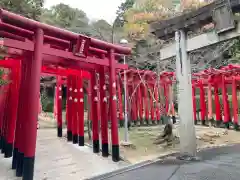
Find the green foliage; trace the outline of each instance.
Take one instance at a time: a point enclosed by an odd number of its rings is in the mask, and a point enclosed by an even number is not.
[[[55,98],[51,97],[48,96],[46,88],[44,88],[44,89],[41,93],[41,98],[42,110],[45,112],[53,112],[54,104],[54,99]]]
[[[53,112],[54,106],[54,98],[50,97],[46,98],[48,99],[42,100],[42,110],[45,112]]]
[[[0,86],[4,85],[8,83],[9,82],[3,79],[4,71],[3,69],[0,69]]]
[[[44,0],[1,0],[0,3],[0,7],[1,7],[12,12],[19,14],[24,16],[35,20],[39,20],[41,15],[44,2]]]
[[[41,17],[41,21],[48,24],[52,25],[69,30],[73,32],[83,34],[88,36],[95,37],[99,39],[107,41],[111,41],[112,27],[111,25],[104,20],[100,20],[90,23],[88,18],[85,12],[76,8],[73,8],[65,4],[61,3],[59,4],[54,6],[49,9],[44,9]]]
[[[104,20],[99,20],[94,22],[93,22],[90,24],[92,31],[91,33],[93,37],[106,41],[111,42],[112,40],[112,34],[113,28],[109,23]]]
[[[125,22],[126,22],[125,13],[128,9],[132,8],[136,0],[127,0],[121,4],[118,8],[117,13],[116,11],[117,17],[114,23],[115,25],[115,27],[123,27]]]
[[[0,69],[0,86],[4,85],[4,79],[3,81],[2,77],[4,73],[2,69]]]
[[[240,40],[239,38],[234,40],[235,42],[233,46],[228,50],[228,55],[231,59],[231,63],[239,63],[240,61]]]
[[[77,32],[83,30],[80,28],[86,28],[84,27],[88,26],[88,21],[89,21],[85,13],[79,9],[73,8],[65,4],[61,3],[59,4],[54,6],[49,9],[44,9],[41,19],[42,22],[53,25],[58,27],[67,29]]]

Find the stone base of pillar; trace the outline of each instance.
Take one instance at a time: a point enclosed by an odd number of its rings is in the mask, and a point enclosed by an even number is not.
[[[109,155],[109,147],[108,143],[103,143],[102,146],[102,156],[104,157],[108,157]]]
[[[230,123],[228,122],[223,122],[225,128],[228,129],[230,128]]]
[[[62,126],[59,126],[57,129],[57,135],[58,137],[62,137]]]
[[[72,141],[72,131],[67,131],[67,141]]]
[[[120,154],[119,149],[119,145],[112,145],[112,159],[115,163],[116,162],[120,161]]]
[[[24,157],[23,164],[23,180],[33,180],[34,174],[34,165],[35,157]]]
[[[124,127],[124,120],[119,120],[119,123],[120,127]]]
[[[235,130],[238,131],[239,131],[239,124],[238,123],[234,123],[234,125],[233,125]]]
[[[5,158],[9,158],[12,157],[13,153],[13,144],[11,143],[6,143],[5,145],[5,149],[4,156]]]
[[[145,124],[148,125],[149,125],[149,119],[145,119]]]
[[[73,144],[77,144],[78,142],[78,135],[76,134],[74,134],[72,140]]]
[[[137,125],[137,121],[135,120],[133,120],[133,124],[136,126]]]
[[[23,175],[23,167],[24,153],[20,152],[19,152],[17,157],[17,161],[16,174],[17,177],[22,177]]]
[[[0,141],[1,145],[2,149],[1,147],[1,153],[4,154],[5,152],[5,146],[6,142],[4,137],[2,137],[1,142]]]
[[[174,116],[172,116],[172,121],[174,125],[176,122],[176,117]]]
[[[202,118],[201,123],[204,127],[206,124],[206,120],[204,119],[203,120]]]
[[[93,140],[93,153],[99,153],[100,152],[99,141],[100,140]]]
[[[3,143],[2,140],[3,142],[3,137],[1,135],[0,137],[0,151],[3,147]]]
[[[17,161],[18,153],[19,153],[17,148],[14,148],[13,153],[12,165],[12,169],[15,170],[17,166]]]
[[[85,144],[84,140],[84,136],[78,136],[78,145],[80,146],[84,146],[84,142]]]

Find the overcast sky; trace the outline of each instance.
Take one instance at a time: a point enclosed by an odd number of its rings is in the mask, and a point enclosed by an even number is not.
[[[45,7],[48,8],[52,6],[57,4],[62,3],[69,5],[72,7],[80,9],[84,11],[91,20],[94,20],[103,19],[111,23],[113,22],[116,16],[116,12],[117,8],[124,0],[45,0]]]

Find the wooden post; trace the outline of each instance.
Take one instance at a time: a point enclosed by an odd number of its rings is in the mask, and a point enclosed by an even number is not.
[[[214,93],[215,107],[216,121],[216,125],[217,127],[220,126],[221,122],[222,122],[221,111],[220,104],[219,95],[218,84],[216,83],[214,87]]]
[[[236,81],[235,77],[232,77],[232,97],[233,109],[234,125],[235,130],[239,130],[238,117],[238,105],[237,92]]]
[[[207,90],[208,94],[208,120],[210,120],[211,121],[213,117],[212,106],[212,86],[210,82],[208,82],[208,92]]]
[[[66,97],[67,101],[66,111],[67,127],[67,139],[69,142],[72,141],[73,137],[72,139],[72,105],[73,101],[72,92],[73,91],[72,88],[72,76],[68,76],[67,79],[67,99]]]
[[[116,162],[120,160],[119,143],[118,131],[117,112],[117,105],[116,86],[116,67],[115,62],[114,51],[112,48],[109,53],[110,72],[109,73],[110,76],[109,81],[110,102],[111,120],[111,129],[112,147],[112,159],[115,163]]]
[[[78,116],[78,145],[80,146],[84,146],[84,141],[85,143],[84,138],[84,97],[83,84],[82,71],[80,71],[80,76],[78,76],[78,86],[77,86],[79,90],[79,94],[78,99],[79,99],[78,114],[79,118]]]
[[[57,135],[58,137],[62,137],[62,81],[61,76],[57,76],[57,81],[56,94],[55,98],[56,96],[57,106]]]
[[[34,172],[35,151],[36,147],[37,129],[37,121],[39,109],[39,101],[40,79],[42,62],[43,38],[44,33],[42,29],[37,29],[35,32],[35,36],[34,53],[33,58],[28,61],[27,67],[30,68],[31,74],[32,75],[28,76],[26,81],[28,82],[26,88],[29,89],[28,93],[25,98],[24,106],[28,107],[28,109],[25,113],[25,121],[24,121],[26,129],[29,133],[24,134],[25,146],[24,154],[23,175],[23,180],[33,180]]]
[[[144,90],[144,104],[145,108],[144,106],[145,112],[145,121],[147,125],[149,122],[149,110],[148,97],[148,93],[146,85],[143,86]]]
[[[229,125],[230,116],[229,111],[228,101],[227,90],[226,86],[225,77],[226,76],[222,75],[222,98],[224,110],[224,117],[223,122],[226,128],[227,128],[231,127]]]
[[[72,89],[73,87],[72,96],[73,99],[72,104],[72,132],[73,138],[72,140],[73,144],[77,144],[78,142],[78,112],[77,114],[78,106],[78,99],[77,92],[78,94],[77,83],[77,76],[72,76]]]
[[[9,99],[11,111],[11,113],[7,115],[9,116],[8,123],[8,133],[6,141],[6,146],[5,157],[7,158],[12,157],[14,143],[16,124],[17,115],[18,103],[19,92],[20,76],[20,61],[16,61],[16,65],[12,68],[11,73],[11,81],[10,88],[11,93]]]
[[[201,121],[202,125],[205,125],[206,119],[206,107],[205,96],[205,92],[204,87],[202,83],[202,82],[199,83],[200,93],[200,102],[201,116]]]
[[[96,77],[96,71],[92,72],[91,79],[92,98],[92,104],[91,108],[92,118],[92,123],[93,145],[93,151],[94,153],[98,153],[100,152],[99,139],[99,119],[97,111],[98,111],[98,100],[99,102],[98,94],[98,90],[99,90]]]
[[[21,81],[19,99],[18,109],[17,118],[17,128],[15,134],[17,138],[15,140],[14,148],[16,148],[16,156],[13,160],[12,164],[13,170],[16,165],[16,175],[17,177],[21,177],[23,174],[23,164],[25,148],[25,141],[24,137],[26,132],[24,124],[25,118],[25,112],[28,110],[26,106],[24,105],[28,92],[29,89],[27,89],[28,80],[28,76],[30,76],[31,70],[32,69],[28,68],[29,59],[33,58],[32,57],[32,54],[28,52],[26,53],[25,53],[24,57],[21,61]]]
[[[20,67],[19,66],[21,76],[19,80],[19,90],[18,101],[17,105],[18,105],[16,116],[16,127],[15,134],[14,147],[13,152],[12,165],[12,169],[17,169],[18,156],[19,156],[20,151],[19,151],[21,139],[22,139],[21,125],[22,123],[20,118],[19,117],[19,116],[22,111],[22,101],[24,97],[23,94],[24,90],[23,92],[25,77],[23,75],[25,72],[25,66],[23,62],[25,60],[21,60]]]
[[[195,90],[195,85],[192,85],[192,94],[193,108],[193,116],[195,124],[197,124],[197,120],[196,109],[196,102],[195,93],[196,95]]]
[[[108,133],[108,124],[107,105],[106,89],[105,78],[105,70],[103,66],[99,74],[100,84],[99,89],[100,87],[100,95],[101,113],[101,131],[102,149],[102,156],[104,157],[108,157],[109,153]]]
[[[118,106],[119,116],[118,116],[120,127],[123,127],[124,125],[123,109],[122,96],[122,87],[119,79],[117,75],[117,85],[118,101]]]

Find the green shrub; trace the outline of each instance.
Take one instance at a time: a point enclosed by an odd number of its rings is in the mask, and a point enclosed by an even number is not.
[[[41,98],[42,108],[43,111],[46,112],[53,112],[54,106],[54,98],[48,97],[44,98]]]

